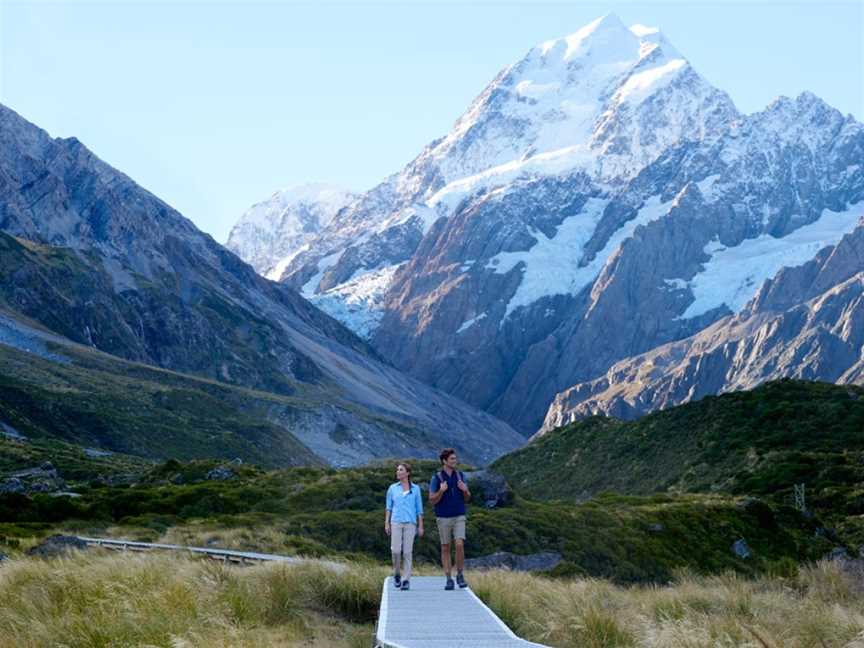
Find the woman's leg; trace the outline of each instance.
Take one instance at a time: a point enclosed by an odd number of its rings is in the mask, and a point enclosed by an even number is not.
[[[413,553],[413,544],[417,528],[415,524],[405,524],[403,527],[403,542],[402,546],[403,566],[403,580],[410,579],[412,569]]]
[[[391,550],[394,572],[394,574],[401,574],[402,548],[403,541],[402,538],[403,533],[402,529],[405,525],[399,523],[391,522]]]

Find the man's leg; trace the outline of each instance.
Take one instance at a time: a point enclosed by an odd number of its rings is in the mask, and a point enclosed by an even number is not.
[[[457,572],[459,573],[463,572],[464,568],[464,540],[460,539],[456,539],[455,542],[456,566]]]
[[[451,570],[450,547],[450,543],[446,544],[441,544],[441,556],[442,566],[445,574],[449,579],[451,576]]]
[[[463,574],[464,566],[464,547],[466,527],[464,515],[458,519],[454,529],[454,539],[456,546],[456,562],[457,572],[456,583],[461,588],[468,587]]]

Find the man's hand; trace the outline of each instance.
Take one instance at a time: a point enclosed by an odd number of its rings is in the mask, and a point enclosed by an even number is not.
[[[460,479],[457,484],[457,488],[464,493],[468,493],[468,489],[465,483]]]
[[[448,483],[445,481],[440,482],[440,483],[438,492],[443,493],[447,491],[449,487]]]
[[[418,535],[419,537],[423,537],[424,535],[424,527],[422,523],[421,523],[418,528]]]

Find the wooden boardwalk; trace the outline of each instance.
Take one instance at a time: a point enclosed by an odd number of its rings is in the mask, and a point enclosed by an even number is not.
[[[140,551],[165,550],[187,552],[204,555],[211,558],[237,563],[281,561],[286,562],[302,562],[299,558],[288,556],[219,549],[192,547],[177,545],[140,542],[128,540],[84,537],[77,537],[91,546],[98,546],[110,549],[125,551]]]
[[[410,578],[410,591],[395,590],[392,578],[387,578],[384,582],[381,605],[376,633],[376,648],[547,648],[543,645],[530,642],[517,637],[469,588],[444,591],[444,577],[415,577]]]

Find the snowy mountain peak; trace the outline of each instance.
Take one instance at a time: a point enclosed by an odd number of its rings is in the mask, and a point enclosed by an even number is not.
[[[724,126],[738,114],[728,97],[705,82],[658,29],[639,25],[627,28],[615,14],[606,14],[568,36],[544,42],[531,49],[524,58],[502,70],[462,116],[448,135],[431,145],[403,174],[399,184],[406,188],[417,188],[417,176],[434,177],[440,184],[426,186],[436,191],[444,185],[480,174],[498,176],[501,169],[508,175],[536,172],[548,153],[554,169],[581,167],[601,175],[634,174],[669,144],[682,139],[699,138]],[[617,155],[620,161],[600,161],[597,156]],[[648,133],[648,120],[656,126],[669,126]]]
[[[245,222],[252,223],[261,226],[269,226],[286,215],[285,209],[306,205],[320,212],[320,217],[326,222],[320,222],[321,226],[326,225],[335,213],[349,202],[356,195],[345,188],[324,183],[307,183],[274,192],[269,199],[255,204],[243,214],[238,224]]]
[[[808,147],[812,152],[822,147],[836,135],[844,126],[857,132],[861,125],[852,119],[847,119],[837,110],[812,93],[806,91],[794,98],[779,96],[762,111],[754,114],[749,121],[749,132],[757,134],[757,146],[763,146],[760,142],[768,138],[786,142],[790,144],[799,143]]]
[[[278,279],[274,274],[284,260],[330,223],[338,211],[356,199],[357,195],[344,188],[323,183],[309,183],[275,192],[268,200],[255,204],[243,214],[231,231],[226,246],[252,265],[261,274]]]
[[[633,36],[615,13],[609,13],[591,22],[574,33],[563,38],[547,41],[535,48],[544,56],[554,56],[559,53],[565,62],[589,54],[595,55],[598,59],[609,58],[614,59],[621,56],[628,56],[628,50],[632,49],[633,41]]]

